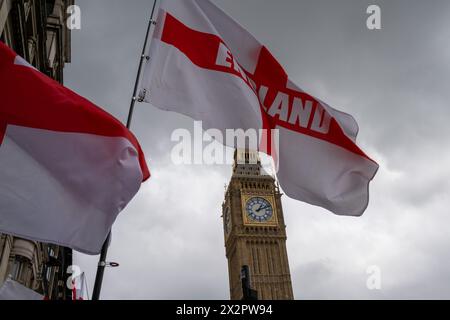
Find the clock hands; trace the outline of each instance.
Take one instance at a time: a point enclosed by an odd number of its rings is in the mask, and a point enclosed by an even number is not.
[[[258,212],[263,209],[265,209],[269,206],[268,205],[262,206],[264,205],[260,205],[260,206],[257,210],[256,208],[256,212]]]

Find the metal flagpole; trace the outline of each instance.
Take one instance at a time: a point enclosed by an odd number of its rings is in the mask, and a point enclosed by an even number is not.
[[[156,24],[156,21],[153,20],[157,0],[154,0],[151,13],[151,18],[150,18],[143,47],[143,48],[140,60],[138,71],[136,78],[133,94],[130,106],[127,122],[126,127],[130,128],[134,110],[135,103],[137,99],[137,92],[140,78],[144,61],[150,59],[148,58],[150,57],[145,55],[148,42],[148,40],[152,25]]]
[[[137,98],[137,92],[140,78],[144,61],[150,59],[146,55],[146,51],[149,37],[152,25],[157,24],[153,19],[157,0],[154,0],[151,12],[151,16],[148,25],[146,34],[139,65],[134,88],[128,115],[126,126],[130,130],[135,105]],[[99,261],[92,296],[92,300],[99,300],[103,280],[104,270],[107,264],[106,260],[109,244],[111,237],[111,231],[107,237],[102,247]]]

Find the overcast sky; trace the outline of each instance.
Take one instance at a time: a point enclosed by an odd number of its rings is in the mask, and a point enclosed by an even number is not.
[[[380,169],[370,187],[370,204],[364,215],[358,218],[336,216],[323,209],[284,197],[283,204],[288,236],[287,245],[295,299],[386,298],[450,298],[450,125],[450,2],[446,0],[423,1],[401,0],[381,1],[213,0],[266,45],[284,66],[292,80],[305,90],[331,105],[354,116],[360,125],[358,144],[380,164]],[[121,267],[106,269],[102,297],[110,299],[229,299],[227,262],[225,256],[221,210],[225,185],[231,177],[231,168],[225,165],[209,166],[205,165],[177,166],[170,161],[170,152],[175,143],[170,141],[171,132],[177,128],[193,129],[193,121],[181,115],[158,110],[148,104],[138,104],[132,126],[146,153],[152,176],[129,205],[120,215],[115,225],[108,260],[119,262]],[[82,11],[82,29],[72,32],[72,63],[65,68],[65,84],[125,122],[152,0],[76,0]],[[93,286],[98,257],[75,254],[75,262],[87,273],[90,290]],[[380,5],[382,30],[371,31],[366,28],[366,9],[371,4]],[[381,290],[367,290],[367,267],[377,265],[381,271]]]

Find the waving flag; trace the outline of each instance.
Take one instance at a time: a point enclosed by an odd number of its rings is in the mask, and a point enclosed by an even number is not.
[[[142,182],[150,176],[143,153],[136,138],[116,119],[104,111],[38,71],[0,42],[0,232],[12,234],[24,238],[66,246],[90,254],[98,254],[116,217],[138,191]]]
[[[87,291],[87,289],[85,285],[86,283],[85,273],[83,271],[80,276],[73,279],[72,280],[72,300],[88,300],[90,299],[86,299]]]
[[[28,288],[13,280],[8,278],[3,284],[0,288],[0,300],[45,300],[44,296]]]
[[[265,46],[261,44],[247,31],[208,0],[163,0],[160,8],[156,27],[149,52],[150,59],[146,65],[140,92],[141,98],[161,109],[178,112],[201,121],[206,129],[279,129],[279,146],[270,149],[270,142],[263,150],[278,160],[279,170],[277,174],[281,186],[286,194],[293,198],[326,208],[337,214],[358,216],[363,213],[368,204],[368,185],[379,167],[356,144],[357,124],[351,116],[332,108],[322,101],[303,91],[292,82],[283,68]]]

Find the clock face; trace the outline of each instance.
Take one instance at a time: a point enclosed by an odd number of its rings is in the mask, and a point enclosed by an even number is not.
[[[271,220],[273,214],[273,210],[272,206],[269,201],[264,198],[260,197],[251,197],[247,202],[245,207],[247,215],[250,220],[257,222],[265,222]]]

